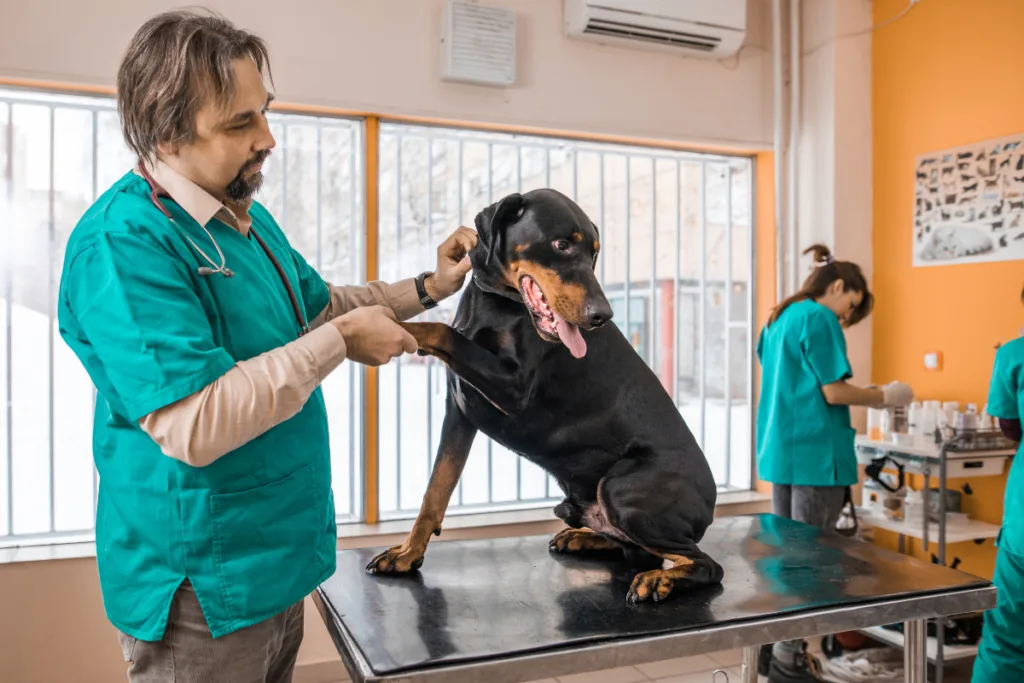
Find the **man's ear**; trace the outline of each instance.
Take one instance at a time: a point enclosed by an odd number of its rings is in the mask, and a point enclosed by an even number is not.
[[[514,193],[505,197],[498,202],[486,208],[476,216],[475,223],[479,239],[478,248],[486,249],[486,255],[483,265],[488,266],[492,260],[504,236],[504,232],[507,227],[515,222],[522,216],[525,209],[525,201],[521,194]]]

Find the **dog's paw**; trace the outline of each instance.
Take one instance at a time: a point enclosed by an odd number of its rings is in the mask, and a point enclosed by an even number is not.
[[[373,558],[366,567],[366,571],[371,574],[405,574],[418,570],[423,564],[424,555],[423,551],[417,551],[400,546],[395,546]]]
[[[669,597],[675,586],[675,579],[664,570],[652,570],[636,575],[627,596],[627,602],[634,604],[649,601],[659,602]]]
[[[586,529],[567,528],[555,535],[549,543],[549,550],[561,553],[577,553],[585,551],[605,551],[617,549],[619,544],[593,531]]]

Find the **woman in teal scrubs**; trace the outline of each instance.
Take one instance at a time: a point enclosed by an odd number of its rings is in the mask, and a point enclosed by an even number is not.
[[[1024,519],[1020,516],[1024,505],[1024,487],[1021,452],[1019,448],[1012,465],[1005,490],[1003,525],[997,542],[998,548],[993,581],[999,591],[997,608],[985,613],[983,634],[973,672],[972,683],[991,683],[1024,679]],[[1001,346],[996,354],[988,398],[988,414],[999,419],[1000,428],[1007,437],[1019,443],[1021,439],[1021,416],[1024,411],[1024,336]]]
[[[799,291],[776,306],[758,341],[757,354],[763,368],[757,420],[757,464],[760,478],[773,484],[773,514],[832,531],[846,500],[847,488],[857,482],[857,465],[849,406],[889,406],[909,404],[913,394],[909,386],[896,381],[882,388],[859,388],[847,382],[852,376],[843,329],[863,320],[872,310],[873,298],[859,265],[834,259],[827,248],[817,244],[804,253],[813,253],[816,266]],[[798,683],[821,680],[818,662],[807,654],[803,640],[775,644],[770,653],[762,650],[761,667],[771,683]]]

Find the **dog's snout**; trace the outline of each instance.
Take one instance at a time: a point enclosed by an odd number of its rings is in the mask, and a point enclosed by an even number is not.
[[[594,328],[600,327],[612,319],[613,313],[611,306],[607,301],[602,299],[601,301],[588,303],[586,312],[588,325]]]

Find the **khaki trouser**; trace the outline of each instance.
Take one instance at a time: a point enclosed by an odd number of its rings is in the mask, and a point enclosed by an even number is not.
[[[129,683],[291,683],[298,650],[303,637],[304,617],[304,603],[300,601],[272,618],[216,639],[212,638],[193,588],[187,580],[179,588],[173,600],[164,638],[157,642],[148,642],[118,633],[125,659],[129,663],[128,677]]]

